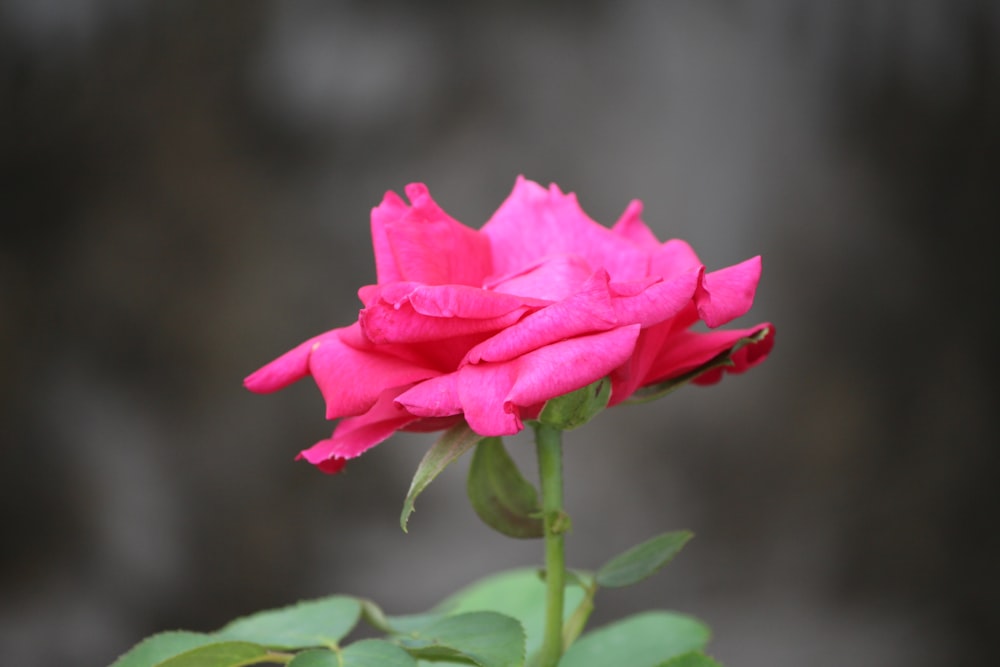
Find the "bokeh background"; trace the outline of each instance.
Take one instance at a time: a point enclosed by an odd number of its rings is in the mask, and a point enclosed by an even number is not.
[[[0,656],[18,666],[106,665],[143,635],[166,628],[211,629],[241,613],[335,592],[369,595],[395,614],[425,609],[459,586],[495,570],[540,562],[540,544],[509,541],[480,525],[465,501],[463,460],[422,495],[407,536],[396,525],[402,498],[430,436],[401,436],[370,452],[335,478],[291,460],[297,451],[329,433],[317,391],[305,383],[268,398],[243,391],[243,376],[311,334],[351,322],[357,311],[356,288],[374,280],[367,215],[385,191],[419,180],[458,219],[479,227],[509,192],[517,173],[576,192],[593,218],[612,223],[632,197],[646,201],[646,221],[663,238],[687,238],[713,269],[762,253],[766,270],[750,322],[775,321],[779,340],[768,363],[711,389],[689,388],[660,403],[615,409],[567,440],[570,563],[586,568],[659,531],[688,527],[699,536],[677,560],[644,587],[602,593],[595,624],[653,606],[687,610],[714,626],[713,654],[733,667],[986,665],[995,646],[998,593],[996,274],[1000,191],[1000,4],[986,0],[697,2],[153,2],[149,0],[3,0],[0,4],[0,523]],[[531,442],[515,438],[510,447],[530,471]]]

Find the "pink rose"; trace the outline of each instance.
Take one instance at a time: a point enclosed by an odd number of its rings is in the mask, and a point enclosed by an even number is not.
[[[430,431],[446,428],[464,419],[474,431],[484,436],[514,435],[549,400],[609,376],[613,385],[610,405],[621,403],[641,387],[673,378],[695,369],[747,337],[764,331],[759,341],[740,348],[732,356],[733,365],[708,371],[694,380],[702,385],[719,381],[724,371],[740,373],[764,359],[773,345],[773,328],[766,323],[753,328],[699,333],[690,328],[700,320],[713,329],[742,315],[750,309],[762,267],[759,256],[709,274],[688,244],[676,239],[661,244],[640,219],[641,203],[634,200],[611,230],[589,219],[574,197],[553,185],[548,189],[522,177],[494,216],[478,232],[454,220],[435,203],[422,183],[407,186],[408,204],[391,191],[372,212],[371,224],[378,283],[358,290],[364,306],[356,323],[309,339],[246,378],[245,387],[260,394],[275,391],[311,374],[323,395],[328,419],[341,418],[333,433],[299,455],[327,472],[338,472],[346,463],[399,430]]]

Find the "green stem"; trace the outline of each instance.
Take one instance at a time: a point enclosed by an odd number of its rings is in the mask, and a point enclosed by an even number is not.
[[[544,639],[538,658],[538,667],[555,667],[561,656],[563,648],[562,626],[563,618],[565,575],[564,533],[566,524],[562,506],[563,502],[562,457],[561,430],[539,423],[536,427],[536,444],[541,482],[545,537],[546,607]]]

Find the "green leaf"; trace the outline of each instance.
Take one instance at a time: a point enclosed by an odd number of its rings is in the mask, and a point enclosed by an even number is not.
[[[246,641],[282,649],[297,649],[331,645],[335,645],[354,628],[361,614],[361,603],[353,598],[342,596],[333,596],[305,602],[279,609],[264,611],[232,621],[217,632],[216,636],[229,640]]]
[[[398,646],[385,640],[369,639],[356,642],[343,649],[340,654],[324,649],[308,650],[297,654],[286,667],[416,667],[417,663],[408,653]]]
[[[412,655],[425,660],[466,660],[482,667],[522,667],[525,657],[525,634],[519,622],[512,618],[495,612],[484,611],[447,616],[419,630],[397,638],[399,645]]]
[[[482,436],[477,434],[464,422],[445,431],[440,438],[428,451],[419,464],[406,497],[400,519],[400,524],[403,531],[407,532],[408,517],[414,512],[414,504],[417,497],[444,469],[481,440]]]
[[[544,632],[546,588],[536,569],[524,568],[496,574],[469,585],[451,596],[435,607],[435,611],[450,615],[475,611],[494,611],[516,619],[521,625],[525,633],[526,651],[529,656],[541,648]],[[584,598],[584,591],[580,588],[568,585],[565,591],[564,620],[569,618]]]
[[[266,647],[246,642],[221,642],[200,647],[160,662],[157,667],[242,667],[259,664],[265,658],[271,654]]]
[[[561,430],[572,430],[586,423],[606,407],[610,398],[611,384],[606,377],[580,389],[552,399],[546,402],[538,418],[540,422]]]
[[[116,660],[111,667],[151,667],[169,658],[205,645],[217,642],[216,638],[209,634],[181,631],[174,631],[161,633],[148,637],[142,641]]]
[[[731,358],[734,353],[745,345],[758,343],[766,338],[770,332],[770,328],[765,328],[749,336],[740,339],[729,349],[717,355],[707,362],[688,372],[660,383],[639,388],[624,402],[633,404],[648,402],[662,397],[672,392],[706,372],[714,369],[733,365]]]
[[[287,667],[341,667],[340,659],[336,653],[327,649],[311,649],[298,653],[287,665]]]
[[[594,581],[594,573],[578,570],[568,569],[565,573],[565,581],[567,586],[577,586],[585,590],[593,587]],[[544,570],[542,570],[540,576],[544,579]]]
[[[669,612],[653,611],[639,614],[588,633],[575,642],[566,652],[558,663],[559,667],[607,667],[611,665],[619,665],[631,667],[659,667],[664,661],[704,647],[710,635],[707,627],[693,618]]]
[[[342,652],[343,663],[341,667],[414,667],[417,663],[407,652],[398,646],[385,640],[371,639],[356,642],[346,647]]]
[[[393,631],[391,626],[389,618],[380,607],[373,601],[366,599],[358,599],[361,604],[362,618],[369,624],[382,632],[389,633]]]
[[[674,531],[657,536],[626,551],[605,564],[596,574],[596,581],[600,586],[611,588],[622,587],[634,584],[652,575],[669,562],[694,535],[688,531]]]
[[[446,614],[429,612],[407,615],[389,616],[385,617],[385,627],[384,631],[388,634],[405,634],[417,632],[442,619]]]
[[[722,667],[722,665],[718,662],[699,651],[695,651],[681,655],[661,663],[658,667]]]
[[[544,536],[544,526],[541,516],[541,508],[535,487],[524,478],[507,452],[500,438],[492,437],[483,439],[476,448],[469,470],[467,485],[468,496],[474,509],[483,522],[504,535],[517,538],[535,538]]]

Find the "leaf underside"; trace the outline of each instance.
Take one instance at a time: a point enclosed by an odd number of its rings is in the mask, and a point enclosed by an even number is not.
[[[428,451],[422,459],[414,476],[404,503],[400,519],[401,528],[406,532],[409,518],[414,510],[414,504],[417,497],[443,470],[483,438],[477,434],[464,422],[445,431],[439,439]]]
[[[507,452],[500,438],[484,438],[476,448],[468,473],[467,492],[472,506],[482,521],[502,534],[516,538],[537,538],[545,535],[537,489],[524,478]]]

